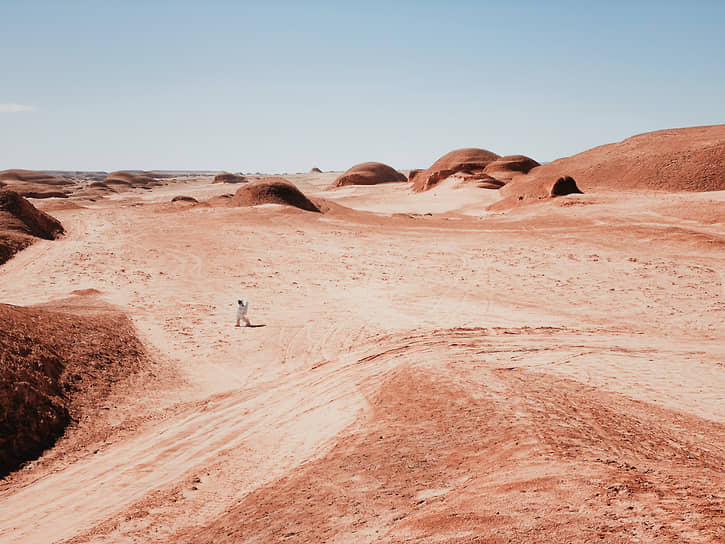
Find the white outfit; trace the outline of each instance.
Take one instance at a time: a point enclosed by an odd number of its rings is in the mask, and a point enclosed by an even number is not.
[[[245,300],[241,300],[241,303],[238,303],[237,310],[237,326],[240,320],[243,320],[247,326],[250,326],[250,323],[246,316],[249,306],[249,302]]]

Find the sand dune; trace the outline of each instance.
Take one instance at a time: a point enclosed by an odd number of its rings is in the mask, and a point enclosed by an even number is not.
[[[689,523],[696,523],[701,539],[717,539],[723,532],[712,517],[713,503],[705,497],[712,490],[710,478],[722,481],[718,466],[725,452],[719,439],[724,428],[693,419],[687,424],[702,425],[704,439],[695,443],[683,438],[668,412],[640,405],[614,394],[603,394],[570,380],[554,379],[541,373],[504,368],[483,368],[470,364],[454,364],[456,348],[453,341],[433,352],[438,361],[447,360],[452,368],[442,371],[440,365],[400,365],[367,397],[370,406],[355,427],[337,437],[335,446],[325,455],[289,475],[257,489],[212,523],[173,535],[167,542],[205,542],[274,541],[323,542],[331,535],[345,541],[390,541],[447,539],[451,541],[474,541],[474,535],[492,535],[505,542],[608,541],[630,534],[652,542],[674,536],[682,522],[678,496],[688,496]],[[455,334],[456,340],[475,344],[482,336]]]

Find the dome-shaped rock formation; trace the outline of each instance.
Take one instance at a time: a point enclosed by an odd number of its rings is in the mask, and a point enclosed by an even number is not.
[[[482,173],[489,164],[500,158],[498,154],[479,148],[465,148],[452,151],[441,157],[425,171],[419,172],[409,178],[413,183],[413,190],[418,191],[426,191],[444,179],[456,174],[461,174],[468,176]]]
[[[513,184],[526,184],[541,180],[546,181],[568,175],[575,178],[579,187],[585,192],[644,190],[679,191],[712,191],[725,190],[725,125],[664,130],[637,135],[621,142],[600,146],[569,157],[560,159],[533,169],[527,176],[517,178]],[[517,191],[516,187],[511,187],[511,191]]]
[[[501,191],[504,198],[488,207],[489,210],[505,210],[519,205],[548,200],[552,198],[557,197],[574,194],[583,194],[572,176],[565,175],[558,178],[544,178],[538,177],[534,179],[524,180],[524,178],[519,178],[504,186]]]
[[[534,168],[541,165],[532,158],[522,155],[511,155],[502,157],[494,161],[487,165],[484,171],[491,176],[504,181],[510,180],[513,175],[520,174],[526,174]]]
[[[337,178],[334,183],[335,187],[350,185],[373,185],[391,182],[403,182],[407,181],[407,177],[391,167],[382,163],[376,162],[366,162],[354,166]]]
[[[142,188],[149,189],[162,184],[159,178],[164,178],[165,176],[155,174],[150,172],[115,171],[109,174],[103,181],[107,186],[118,188]]]
[[[304,195],[294,184],[280,177],[267,177],[250,183],[240,188],[229,201],[228,206],[253,206],[263,204],[278,204],[295,207],[307,211],[320,212],[320,208]]]

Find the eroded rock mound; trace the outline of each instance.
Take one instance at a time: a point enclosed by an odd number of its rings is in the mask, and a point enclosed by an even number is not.
[[[92,416],[99,403],[111,390],[112,384],[138,370],[145,364],[147,358],[127,316],[97,301],[91,309],[86,309],[81,316],[72,310],[57,311],[0,304],[0,414],[0,478],[17,469],[23,463],[37,457],[60,437],[69,423]]]
[[[108,186],[116,189],[131,188],[135,188],[150,189],[154,187],[162,185],[162,180],[168,176],[151,172],[121,171],[109,173],[103,181]]]
[[[14,191],[7,189],[0,189],[0,264],[4,263],[19,251],[30,245],[38,238],[52,240],[63,234],[64,230],[61,224],[57,219],[38,209],[26,199]]]
[[[180,195],[176,195],[178,196],[173,197],[171,201],[172,202],[181,202],[196,203],[200,202],[195,198],[190,196]]]
[[[532,158],[522,155],[511,155],[502,157],[487,165],[484,171],[488,174],[497,179],[510,178],[516,174],[526,174],[534,168],[541,165]]]
[[[528,176],[517,179],[514,184],[525,185],[569,175],[575,178],[579,187],[586,193],[608,191],[649,190],[676,191],[710,191],[725,190],[725,125],[664,130],[638,135],[617,143],[600,146],[570,157],[560,159],[532,170]],[[512,191],[520,190],[513,186]]]
[[[489,210],[505,210],[523,204],[527,204],[551,199],[557,197],[576,194],[583,194],[572,176],[565,175],[558,178],[546,179],[537,178],[533,180],[529,180],[525,183],[520,183],[518,179],[504,186],[501,190],[504,198],[488,207]]]
[[[496,190],[500,188],[504,185],[504,182],[490,175],[483,172],[472,174],[464,175],[463,183],[468,184],[475,184],[477,187],[482,188]]]
[[[108,184],[104,182],[100,181],[96,181],[89,184],[88,187],[96,189],[106,190],[109,192],[116,192],[116,190]]]
[[[229,193],[225,194],[219,195],[212,197],[205,202],[212,207],[218,207],[229,206],[232,198],[233,198],[234,194]]]
[[[424,172],[426,171],[423,169],[413,169],[409,171],[408,176],[408,181],[413,182],[415,177]]]
[[[80,199],[84,199],[92,201],[103,199],[110,195],[117,193],[121,191],[133,188],[132,183],[119,177],[111,180],[108,183],[104,181],[95,181],[78,190],[73,193],[73,197]]]
[[[335,187],[350,185],[373,185],[391,182],[403,182],[407,181],[407,177],[391,167],[382,163],[376,162],[368,162],[355,165],[337,178],[334,183]]]
[[[213,183],[230,183],[234,184],[239,183],[244,183],[248,181],[246,177],[241,174],[237,174],[225,172],[216,175],[213,180]]]
[[[313,167],[310,171],[310,173],[322,173],[322,170],[316,167]]]
[[[70,188],[74,182],[64,178],[54,176],[46,173],[28,170],[17,169],[0,171],[0,187],[4,186],[28,198],[66,198],[70,192]]]
[[[465,148],[452,151],[441,157],[430,167],[424,171],[415,171],[415,175],[410,176],[415,191],[424,191],[430,189],[441,181],[455,174],[459,174],[462,178],[484,173],[485,168],[491,163],[500,158],[498,154],[479,148]]]
[[[304,195],[294,184],[280,177],[268,177],[250,183],[237,190],[233,197],[228,200],[230,206],[252,206],[264,204],[278,204],[290,206],[309,211],[320,212],[319,207]]]

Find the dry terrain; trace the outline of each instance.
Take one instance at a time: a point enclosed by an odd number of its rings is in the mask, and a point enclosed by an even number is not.
[[[339,172],[284,175],[319,206],[323,214],[270,203],[256,206],[213,205],[245,184],[213,183],[212,175],[110,193],[94,201],[80,197],[35,201],[60,220],[67,233],[61,240],[39,240],[0,267],[0,303],[28,307],[89,293],[95,304],[106,303],[129,318],[152,363],[121,381],[43,455],[0,481],[0,543],[472,542],[501,543],[626,542],[725,542],[725,192],[584,192],[502,211],[488,211],[498,191],[443,181],[426,192],[414,193],[406,182],[332,188]],[[235,304],[240,296],[249,299],[252,328],[234,328]]]

